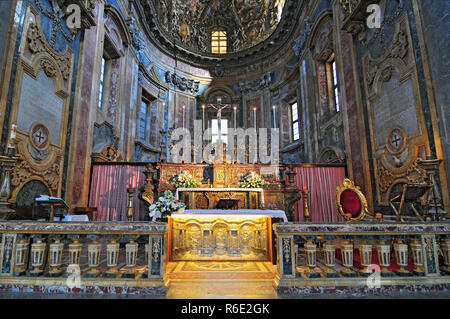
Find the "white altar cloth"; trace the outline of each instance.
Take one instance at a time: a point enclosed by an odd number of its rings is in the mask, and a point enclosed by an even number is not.
[[[87,215],[65,215],[63,219],[62,218],[62,222],[88,222],[89,220]],[[58,217],[54,217],[54,221],[60,221],[60,218]]]
[[[194,210],[185,210],[184,213],[173,213],[173,215],[179,215],[190,214],[194,215],[196,214],[217,215],[221,215],[219,214],[228,215],[263,215],[272,217],[277,218],[282,218],[284,222],[288,222],[287,216],[284,211],[280,210],[268,210],[250,209],[228,210],[210,209],[212,210],[204,209],[196,209],[198,210],[192,209]]]
[[[257,192],[261,193],[261,204],[264,205],[264,190],[261,188],[177,188],[176,193],[176,198],[178,201],[179,197],[179,192],[186,191],[190,191],[190,192],[194,191],[201,192]]]

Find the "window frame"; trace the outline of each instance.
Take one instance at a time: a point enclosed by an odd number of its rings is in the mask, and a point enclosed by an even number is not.
[[[211,50],[210,50],[212,54],[227,54],[228,52],[228,38],[227,31],[223,29],[212,29],[210,33],[210,44]],[[213,45],[214,41],[217,41],[218,45],[217,46]],[[224,52],[221,52],[221,49],[225,48]],[[217,48],[217,52],[215,52],[214,48]],[[219,35],[214,35],[219,32]],[[224,33],[223,35],[220,33]]]
[[[337,69],[337,65],[334,52],[332,53],[326,62],[326,69],[328,84],[328,91],[330,104],[333,108],[334,112],[339,113],[341,109],[340,98],[339,93],[339,79]]]
[[[295,142],[301,140],[300,129],[300,116],[298,102],[297,100],[290,102],[289,104],[290,108],[291,122],[291,127],[292,141]],[[294,115],[293,108],[294,110],[294,105],[296,105],[297,117],[296,121],[295,119],[294,121]],[[295,124],[297,124],[298,132],[298,138],[296,138],[295,131],[294,126],[295,128]]]
[[[100,111],[101,110],[103,109],[103,105],[105,94],[105,78],[107,65],[108,59],[104,56],[102,56],[101,62],[100,75],[98,93],[98,100],[97,107]]]
[[[138,117],[139,121],[138,132],[139,139],[143,141],[147,141],[147,136],[149,125],[149,119],[148,121],[149,116],[150,102],[147,98],[143,97],[142,96],[139,111],[139,115]],[[144,103],[145,105],[145,116],[143,120],[142,116],[142,108]],[[142,133],[142,127],[141,125],[144,121],[144,130]]]

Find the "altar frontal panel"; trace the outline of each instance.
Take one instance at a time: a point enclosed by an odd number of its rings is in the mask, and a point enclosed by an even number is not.
[[[270,261],[270,248],[271,236],[270,229],[271,221],[270,217],[261,215],[222,215],[224,216],[209,215],[183,214],[178,216],[172,216],[170,219],[171,229],[170,233],[171,241],[170,245],[171,261],[199,261],[203,260],[216,261]]]

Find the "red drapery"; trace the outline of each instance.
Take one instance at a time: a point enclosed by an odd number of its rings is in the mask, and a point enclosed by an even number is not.
[[[94,221],[127,221],[128,201],[128,194],[127,189],[130,184],[136,189],[133,199],[134,215],[133,221],[140,221],[144,220],[147,213],[145,204],[142,200],[138,198],[139,188],[145,184],[145,176],[143,172],[145,169],[145,165],[108,164],[109,165],[99,164],[94,164],[92,174],[90,189],[89,207],[98,207],[94,217]]]
[[[300,192],[306,186],[309,191],[309,201],[308,201],[311,219],[312,222],[343,222],[344,220],[337,210],[336,205],[336,189],[343,181],[346,178],[345,173],[345,167],[318,167],[303,167],[295,167],[295,171],[297,174],[295,177],[295,182]],[[295,205],[295,221],[304,221],[303,210],[303,196]]]

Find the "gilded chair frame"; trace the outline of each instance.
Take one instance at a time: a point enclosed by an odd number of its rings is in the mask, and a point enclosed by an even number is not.
[[[350,222],[357,221],[361,221],[365,218],[366,214],[372,216],[376,216],[375,214],[368,211],[368,206],[366,198],[364,194],[363,194],[358,186],[356,186],[352,180],[346,178],[341,185],[337,187],[336,200],[337,208],[339,212],[346,220]],[[358,197],[360,201],[361,205],[361,209],[360,213],[358,217],[354,217],[350,214],[346,214],[343,208],[340,200],[342,193],[347,190],[353,191]]]

